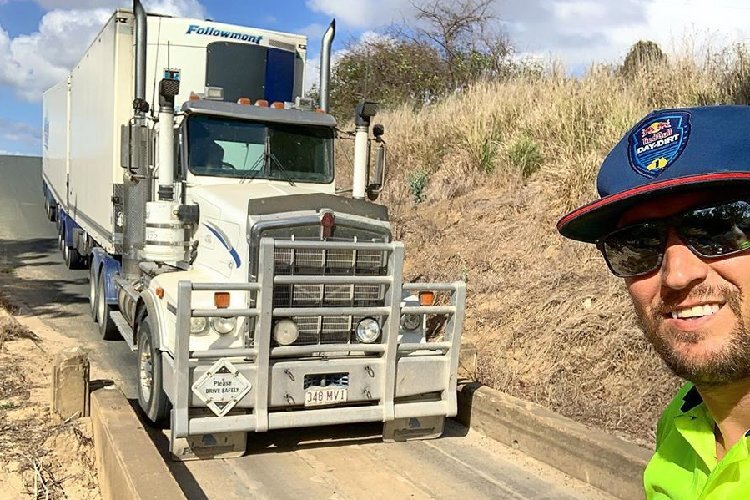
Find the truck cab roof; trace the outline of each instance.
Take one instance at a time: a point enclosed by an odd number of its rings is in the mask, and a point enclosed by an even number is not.
[[[221,116],[229,118],[288,124],[336,127],[336,119],[331,115],[317,112],[294,109],[278,109],[203,99],[199,99],[185,102],[182,107],[182,111],[187,115],[194,114]]]

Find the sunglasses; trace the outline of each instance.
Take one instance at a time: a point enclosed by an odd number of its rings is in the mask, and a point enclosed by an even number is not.
[[[661,266],[666,247],[669,228],[673,228],[684,244],[697,256],[710,259],[728,256],[750,249],[750,202],[738,200],[730,202],[695,208],[663,219],[651,220],[627,226],[613,231],[598,241],[597,246],[613,274],[619,277],[632,277],[644,275],[652,272]]]

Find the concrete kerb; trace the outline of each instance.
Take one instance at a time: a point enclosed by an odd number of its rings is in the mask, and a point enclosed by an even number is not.
[[[644,448],[571,420],[533,403],[527,402],[481,385],[475,382],[461,384],[458,389],[458,420],[468,427],[479,430],[489,437],[519,450],[528,455],[552,466],[575,478],[582,480],[616,497],[627,499],[643,498],[642,474],[652,452]]]
[[[94,431],[94,437],[101,494],[104,499],[167,500],[185,498],[184,494],[177,483],[122,392],[113,385],[91,392],[91,415]]]

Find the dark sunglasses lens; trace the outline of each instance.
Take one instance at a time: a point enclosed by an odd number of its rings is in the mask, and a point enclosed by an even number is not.
[[[654,224],[645,223],[621,229],[612,233],[603,239],[601,248],[605,258],[614,274],[621,277],[635,276],[647,273],[657,268],[660,263],[660,259],[663,249],[663,242],[662,229]]]
[[[741,251],[750,248],[750,204],[744,201],[737,201],[731,203],[689,211],[681,217],[677,228],[684,241],[705,257],[717,257]]]

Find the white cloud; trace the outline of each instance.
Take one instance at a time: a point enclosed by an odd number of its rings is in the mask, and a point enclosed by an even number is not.
[[[36,32],[11,38],[5,30],[0,27],[0,83],[13,87],[21,98],[30,101],[39,101],[43,91],[63,79],[80,58],[91,41],[111,15],[116,5],[125,2],[95,2],[91,0],[38,0],[42,6],[61,7],[44,14]],[[193,17],[204,17],[204,9],[197,0],[156,0],[145,3],[146,11]],[[92,4],[111,4],[111,7],[95,8],[85,8]]]
[[[547,55],[561,60],[571,67],[580,67],[595,62],[614,62],[622,59],[632,44],[642,39],[658,42],[667,52],[682,51],[687,41],[709,43],[716,48],[735,42],[750,40],[750,5],[744,0],[715,0],[711,2],[698,0],[495,0],[493,10],[498,20],[498,27],[506,33],[517,51],[524,55]],[[336,17],[344,30],[351,29],[357,32],[380,29],[391,23],[413,18],[412,0],[307,0],[307,6],[313,11]]]
[[[144,6],[148,12],[152,12],[170,15],[183,15],[187,17],[204,17],[205,10],[197,0],[143,0]],[[36,0],[36,3],[46,10],[70,10],[93,9],[99,8],[112,10],[118,7],[132,8],[132,3],[125,0]]]
[[[311,10],[335,17],[344,24],[357,29],[365,29],[379,27],[404,18],[411,10],[410,0],[307,0],[307,5]]]

